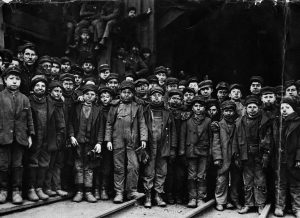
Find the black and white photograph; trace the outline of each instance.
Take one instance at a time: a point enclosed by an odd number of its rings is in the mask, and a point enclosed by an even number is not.
[[[300,0],[0,0],[0,218],[168,218],[300,218]]]

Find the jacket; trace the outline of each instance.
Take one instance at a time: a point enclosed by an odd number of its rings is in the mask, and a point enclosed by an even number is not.
[[[0,145],[4,145],[13,143],[15,135],[16,140],[20,145],[28,146],[28,136],[35,134],[34,129],[31,108],[29,100],[25,95],[18,91],[17,90],[14,94],[7,89],[4,89],[0,94],[0,105],[1,103],[0,112]],[[15,104],[13,104],[13,96],[15,99]],[[13,107],[16,107],[14,115]]]

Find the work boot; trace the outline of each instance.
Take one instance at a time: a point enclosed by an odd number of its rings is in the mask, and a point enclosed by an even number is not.
[[[284,215],[284,213],[282,209],[278,208],[276,208],[274,212],[274,215],[278,217],[283,217]]]
[[[56,194],[62,197],[64,197],[68,195],[68,192],[64,191],[60,189],[58,189],[57,191],[56,189]]]
[[[241,210],[242,208],[242,206],[238,203],[233,203],[234,207],[238,210]]]
[[[36,193],[39,198],[39,199],[44,200],[48,200],[49,199],[49,195],[45,194],[42,188],[37,188],[36,191]]]
[[[83,192],[79,191],[78,190],[73,198],[73,201],[76,202],[81,202],[83,199]]]
[[[88,202],[93,203],[97,202],[97,199],[93,196],[92,192],[86,192],[85,194],[85,198],[87,201]]]
[[[46,189],[44,193],[48,195],[49,197],[53,197],[57,195],[58,194],[54,191],[50,189],[47,189],[47,191]]]
[[[258,206],[258,214],[260,215],[262,212],[264,208],[264,206]]]
[[[123,203],[123,194],[118,192],[117,191],[115,198],[114,196],[113,202],[118,204],[119,203]]]
[[[228,209],[233,209],[234,207],[234,205],[232,203],[228,202],[227,202],[225,206],[227,210]]]
[[[240,214],[245,214],[249,212],[250,208],[249,206],[245,206],[241,208],[238,212]]]
[[[177,204],[182,204],[183,203],[182,198],[178,195],[176,195],[175,199]]]
[[[27,196],[29,201],[31,201],[35,202],[39,200],[39,198],[37,194],[35,189],[33,187],[29,189],[28,192],[28,196]]]
[[[147,208],[151,208],[152,204],[151,199],[151,191],[150,191],[146,193],[146,198],[144,203],[144,207]]]
[[[215,208],[217,209],[215,210],[222,211],[224,210],[224,206],[221,204],[217,204]]]
[[[106,189],[104,188],[101,189],[100,198],[103,200],[109,200],[109,197]]]
[[[296,211],[295,213],[295,217],[298,218],[300,218],[300,211]]]
[[[165,207],[166,205],[166,204],[163,200],[160,195],[160,193],[156,193],[155,196],[155,201],[157,205],[157,206],[161,207]]]
[[[196,199],[190,199],[187,206],[189,208],[196,208],[197,206],[197,204]]]
[[[131,192],[128,196],[127,194],[127,199],[130,200],[139,198],[143,196],[145,194],[141,193],[140,193],[136,191],[133,192]]]
[[[100,200],[101,196],[100,198],[99,188],[96,188],[94,191],[94,197],[98,200]]]
[[[0,190],[0,204],[1,204],[5,203],[7,198],[8,192],[5,190]]]
[[[205,202],[203,199],[202,199],[197,199],[197,207],[201,206],[206,203]]]
[[[172,205],[175,204],[175,199],[174,201],[173,194],[171,193],[167,193],[167,202]]]
[[[12,192],[12,203],[15,204],[22,204],[23,202],[23,200],[21,192],[19,189],[20,188],[15,188]]]

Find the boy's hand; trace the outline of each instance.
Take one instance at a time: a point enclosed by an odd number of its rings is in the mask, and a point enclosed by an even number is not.
[[[78,146],[79,145],[75,137],[71,136],[71,144],[74,146]]]
[[[32,137],[30,136],[28,136],[28,147],[30,148],[32,145]]]
[[[222,160],[216,160],[215,159],[214,164],[216,167],[221,168],[222,166]]]
[[[146,13],[149,14],[153,13],[152,12],[152,9],[150,8],[148,8]]]
[[[146,147],[146,142],[145,141],[141,141],[141,145],[142,149],[145,149]]]
[[[107,142],[107,149],[110,151],[112,151],[112,142]]]
[[[101,153],[101,144],[97,143],[94,148],[94,149],[96,152],[97,153]]]
[[[82,95],[78,97],[78,101],[83,102],[83,96]]]
[[[295,166],[295,168],[298,168],[299,170],[300,166],[300,161],[296,161]]]

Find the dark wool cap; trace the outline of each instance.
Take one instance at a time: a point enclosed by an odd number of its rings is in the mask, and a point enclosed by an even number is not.
[[[188,82],[185,80],[180,80],[178,84],[178,86],[187,86]]]
[[[212,85],[212,80],[204,80],[200,82],[199,85],[199,89],[202,89],[208,87],[212,87],[213,83]]]
[[[166,82],[165,80],[166,85],[177,84],[178,86],[179,80],[177,78],[171,77],[166,78]]]
[[[125,76],[124,74],[125,78],[127,77],[130,77],[134,79],[136,79],[136,75],[130,70],[130,71],[125,72]]]
[[[198,78],[196,77],[192,77],[188,79],[187,84],[187,85],[191,83],[192,82],[197,82],[198,84]]]
[[[229,100],[225,100],[227,101],[222,102],[221,107],[222,110],[227,109],[231,109],[236,110],[236,105],[233,101]]]
[[[85,63],[90,63],[95,66],[96,66],[96,63],[94,57],[90,56],[85,57],[81,62],[81,66],[82,65]]]
[[[231,84],[229,87],[229,91],[231,91],[233,89],[237,89],[242,90],[242,86],[240,84],[234,83],[236,84]]]
[[[43,75],[35,75],[31,80],[31,88],[33,89],[35,85],[39,82],[43,82],[47,87],[48,83],[47,78]]]
[[[228,90],[229,90],[229,84],[226,82],[222,81],[218,83],[216,87],[216,90],[222,90],[220,89],[225,90],[223,89]]]
[[[295,112],[297,109],[297,102],[295,98],[289,97],[284,97],[283,99],[282,97],[281,104],[285,103],[290,105],[294,110]]]
[[[129,89],[133,92],[135,92],[135,87],[133,82],[124,80],[124,81],[121,82],[120,86],[120,90]]]
[[[81,28],[79,31],[80,36],[83,32],[84,33],[90,34],[90,30],[87,28]]]
[[[75,80],[74,75],[70,73],[64,73],[60,75],[60,81],[62,81],[69,80],[74,82]]]
[[[253,104],[260,105],[260,99],[255,95],[248,95],[245,100],[245,106],[246,106],[253,103]]]
[[[263,84],[264,82],[263,78],[260,76],[252,76],[250,79],[250,83],[255,82],[259,82],[257,83]]]
[[[205,106],[206,108],[206,104],[207,105],[205,100],[204,97],[200,96],[195,96],[192,100],[192,104],[194,105],[196,103],[200,103],[200,104]]]
[[[100,95],[105,92],[111,93],[109,94],[111,95],[115,94],[114,93],[112,89],[108,87],[103,85],[104,86],[100,86],[98,92],[99,96]]]
[[[154,75],[150,75],[147,79],[149,82],[150,83],[154,83],[159,84],[158,78]]]
[[[266,86],[264,87],[262,87],[261,90],[261,95],[270,94],[275,94],[276,92],[274,87]]]
[[[161,87],[154,87],[150,89],[150,95],[153,95],[155,93],[159,93],[163,95],[164,95],[165,92],[164,91]]]
[[[156,67],[154,71],[154,74],[157,74],[162,72],[163,73],[167,74],[167,72],[168,72],[166,67],[162,66],[158,66],[160,67]]]
[[[91,76],[92,77],[89,77],[85,78],[83,83],[85,84],[86,83],[89,81],[94,82],[96,85],[97,80],[96,82],[96,78]]]
[[[39,65],[44,63],[45,62],[53,63],[52,62],[52,60],[50,56],[46,55],[42,56],[38,59],[37,63],[39,64]]]
[[[71,59],[69,57],[63,56],[65,57],[61,57],[60,60],[62,64],[68,62],[69,62],[71,63]]]
[[[145,84],[149,85],[149,83],[147,79],[142,78],[135,81],[135,86],[137,87]]]
[[[18,67],[10,66],[12,67],[9,67],[4,71],[2,75],[4,77],[8,77],[6,76],[12,75],[21,76],[21,69]]]
[[[275,90],[276,94],[280,94],[284,93],[284,90],[282,85],[279,85],[275,87]]]
[[[75,64],[71,66],[70,74],[71,72],[74,76],[74,74],[79,75],[82,77],[83,77],[84,71],[83,70],[79,65]]]
[[[63,89],[62,83],[58,81],[55,80],[53,81],[49,84],[49,90],[52,91],[52,89],[56,88],[57,87],[61,87],[59,88]]]
[[[217,99],[208,99],[206,102],[208,108],[213,107],[211,106],[216,106],[218,109],[220,107],[219,103]]]
[[[110,70],[110,68],[108,64],[101,64],[98,68],[98,72],[109,70]]]
[[[51,58],[52,62],[51,60],[52,63],[57,63],[55,64],[61,65],[60,59],[57,57],[53,57]]]
[[[189,87],[186,87],[183,91],[182,93],[185,94],[187,92],[191,93],[196,94],[195,90]]]
[[[12,61],[13,57],[13,52],[11,50],[5,49],[0,49],[0,55],[2,58],[3,62],[7,62],[10,63]]]
[[[173,89],[169,91],[168,94],[169,98],[173,96],[174,95],[179,95],[182,99],[183,95],[183,94],[181,90],[177,89]]]
[[[298,89],[300,88],[300,80],[298,80],[295,82]]]
[[[84,94],[89,91],[93,91],[96,92],[97,87],[96,86],[91,84],[87,84],[87,85],[82,86],[82,90],[83,94]]]
[[[30,42],[27,42],[29,43],[24,43],[26,44],[22,45],[22,52],[23,52],[28,48],[32,50],[36,51],[36,45]]]
[[[119,81],[119,75],[115,73],[109,73],[111,74],[107,77],[107,81],[112,80],[110,79],[115,79]]]
[[[295,85],[297,87],[295,80],[289,80],[284,83],[284,88],[286,89],[291,86]]]

